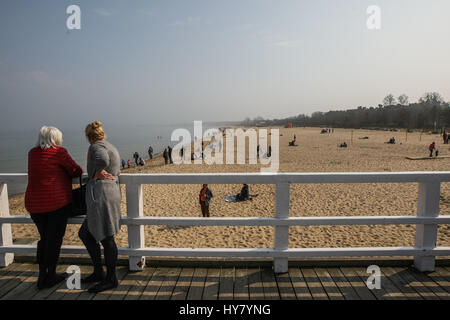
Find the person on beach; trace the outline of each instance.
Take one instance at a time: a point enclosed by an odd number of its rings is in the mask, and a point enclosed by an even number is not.
[[[153,148],[150,146],[149,145],[148,151],[149,159],[151,160],[153,157]]]
[[[201,208],[202,216],[205,217],[210,217],[209,208],[210,201],[213,196],[213,195],[207,184],[203,184],[202,188],[199,195],[199,201]]]
[[[138,152],[135,152],[133,155],[133,157],[135,161],[135,165],[137,166],[138,165],[138,161],[139,157],[140,157]]]
[[[165,163],[166,166],[168,163],[169,157],[167,147],[165,150],[164,148],[163,156]]]
[[[37,244],[37,262],[39,266],[39,273],[37,283],[38,289],[49,288],[65,280],[65,276],[56,274],[56,269],[61,247],[66,229],[68,217],[71,213],[72,193],[72,179],[81,176],[83,172],[82,168],[72,159],[66,149],[62,147],[62,134],[60,130],[54,127],[43,126],[40,130],[37,145],[28,152],[28,183],[25,195],[25,206],[37,228],[40,235],[40,239]]]
[[[121,160],[122,169],[125,169],[126,163],[124,159]]]
[[[131,166],[131,162],[128,158],[127,165],[129,169]]]
[[[240,192],[236,196],[236,201],[245,201],[249,199],[249,188],[247,184],[243,184],[243,186]]]
[[[140,157],[138,162],[140,166],[144,166],[145,165],[145,161]]]
[[[120,227],[119,223],[121,215],[121,192],[119,182],[119,176],[120,172],[119,161],[120,157],[118,151],[112,144],[105,140],[106,136],[101,121],[96,121],[87,125],[85,131],[86,137],[90,144],[88,151],[87,162],[87,168],[89,180],[86,187],[86,197],[87,213],[86,218],[81,227],[78,234],[85,246],[93,262],[94,270],[92,274],[81,280],[84,283],[98,283],[89,288],[89,292],[94,293],[118,287],[118,280],[116,274],[116,268],[118,252],[114,236],[120,232]],[[104,249],[104,258],[107,271],[105,276],[102,265],[101,252],[99,243],[101,243]]]
[[[173,164],[172,153],[172,149],[169,145],[168,147],[168,155],[170,163],[171,164]]]
[[[433,155],[433,151],[436,149],[435,142],[431,142],[433,143],[429,145],[429,149],[430,153],[429,157],[431,158]]]

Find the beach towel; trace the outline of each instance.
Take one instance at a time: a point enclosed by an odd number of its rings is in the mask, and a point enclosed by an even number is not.
[[[237,200],[236,194],[228,194],[225,201],[228,202],[239,202],[246,201],[252,199],[252,198],[257,196],[257,194],[250,194],[248,199],[246,200]]]

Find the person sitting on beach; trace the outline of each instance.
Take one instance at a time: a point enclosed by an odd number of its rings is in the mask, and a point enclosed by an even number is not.
[[[341,148],[347,148],[347,146],[346,142],[345,142],[341,144],[340,147]]]
[[[25,195],[25,206],[37,228],[40,238],[37,244],[37,262],[39,266],[39,273],[37,281],[38,289],[49,288],[65,280],[64,276],[56,274],[56,269],[67,224],[67,219],[71,212],[72,196],[72,179],[81,176],[83,172],[82,168],[72,159],[66,149],[62,147],[62,134],[60,130],[54,127],[43,126],[40,130],[38,141],[35,147],[28,152],[28,183]]]
[[[145,161],[140,157],[138,161],[138,162],[140,166],[144,166],[145,165]]]
[[[210,217],[209,208],[210,201],[213,196],[213,195],[207,184],[203,184],[202,188],[199,195],[199,201],[201,208],[203,218],[204,217]]]
[[[435,142],[431,142],[433,143],[429,145],[429,149],[430,153],[429,157],[431,158],[433,155],[433,150],[436,150]]]
[[[249,188],[247,184],[243,184],[243,186],[240,192],[236,196],[236,201],[245,201],[249,199]]]
[[[389,144],[395,144],[396,142],[395,138],[393,137],[386,143]]]

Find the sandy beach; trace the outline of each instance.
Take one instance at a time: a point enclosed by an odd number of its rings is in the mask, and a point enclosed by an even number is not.
[[[442,144],[442,137],[416,132],[407,134],[403,131],[354,130],[351,143],[352,129],[334,129],[334,133],[320,134],[321,128],[280,128],[280,172],[384,172],[407,171],[447,171],[450,167],[450,159],[414,161],[406,160],[407,156],[428,157],[428,145],[435,140],[442,156],[450,155],[449,146]],[[416,215],[418,184],[337,184],[291,185],[291,216],[323,216]],[[253,248],[273,248],[273,227],[182,227],[146,226],[146,246],[200,248],[204,247]],[[415,226],[410,225],[394,226],[358,226],[290,227],[290,248],[321,247],[404,246],[414,245]],[[201,185],[144,185],[144,211],[146,216],[201,217],[198,197]],[[250,193],[259,194],[254,200],[238,203],[225,203],[225,195],[239,192],[242,185],[209,185],[214,195],[210,209],[212,217],[274,217],[274,185],[250,185]],[[142,167],[126,169],[124,173],[251,172],[260,172],[260,165],[185,165],[164,165],[163,157],[157,157]],[[13,240],[30,241],[39,239],[35,225],[13,225]],[[441,188],[441,214],[450,214],[450,184],[442,183]],[[10,199],[11,215],[26,215],[22,195]],[[81,244],[77,234],[79,225],[69,225],[63,244]],[[450,226],[440,226],[437,245],[450,246]],[[127,227],[122,225],[122,232],[116,237],[121,246],[127,246]],[[126,215],[125,189],[123,185],[122,215]],[[288,144],[296,134],[298,146],[289,148]],[[384,143],[394,136],[397,142],[394,146]],[[349,148],[339,148],[338,144],[346,141]]]

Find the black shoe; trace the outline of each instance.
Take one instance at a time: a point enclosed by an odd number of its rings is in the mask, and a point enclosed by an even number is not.
[[[91,293],[97,293],[108,290],[113,289],[118,287],[118,281],[119,280],[115,279],[111,281],[103,281],[89,288],[88,292]]]
[[[67,274],[56,274],[53,276],[48,276],[45,282],[45,288],[50,288],[62,282],[66,279]]]
[[[89,283],[100,282],[104,281],[105,277],[105,273],[102,271],[101,273],[97,273],[95,272],[88,276],[82,279],[81,278],[81,283]]]
[[[46,288],[46,284],[47,274],[39,274],[38,280],[37,282],[37,286],[39,290],[41,290],[45,288]]]

